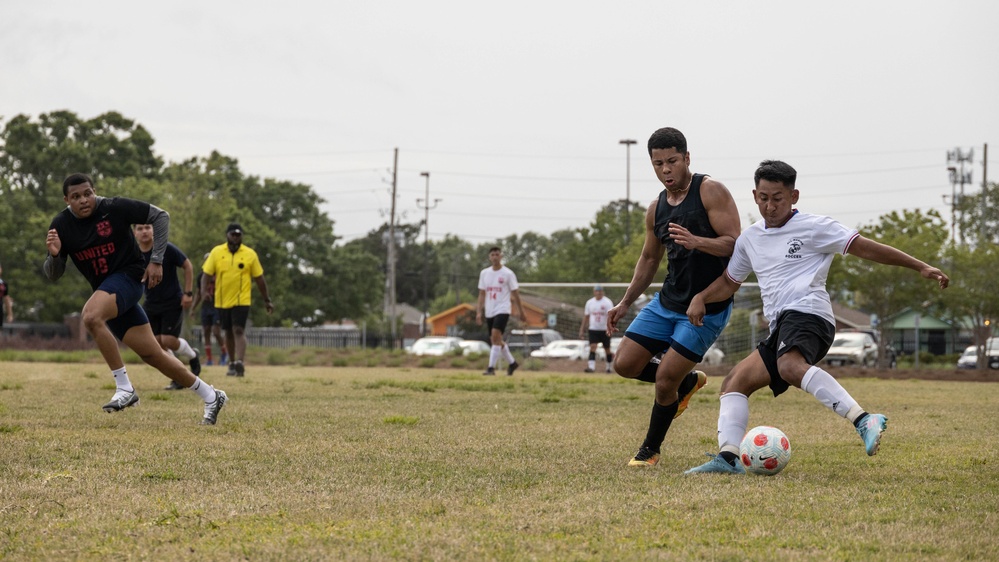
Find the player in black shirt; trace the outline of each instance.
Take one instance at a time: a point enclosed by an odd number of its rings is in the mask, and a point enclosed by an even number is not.
[[[63,185],[64,199],[68,206],[53,219],[46,237],[47,256],[42,268],[49,279],[55,281],[64,273],[67,259],[71,259],[95,291],[82,309],[83,322],[112,372],[117,388],[113,397],[102,409],[112,413],[137,404],[139,399],[128,377],[116,339],[126,344],[146,362],[177,383],[196,392],[206,402],[202,424],[214,426],[218,413],[227,401],[227,395],[195,376],[175,357],[162,349],[153,334],[146,315],[138,303],[143,293],[143,284],[150,289],[156,287],[163,278],[163,262],[169,227],[169,214],[148,203],[119,197],[107,198],[97,196],[92,179],[84,173],[67,176]],[[131,224],[153,224],[155,234],[149,265],[145,265],[131,228]]]

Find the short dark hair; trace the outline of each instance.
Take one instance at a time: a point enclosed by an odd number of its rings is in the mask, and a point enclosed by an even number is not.
[[[501,248],[497,246],[494,246],[489,249],[488,253],[491,253],[495,251],[500,252],[502,252]]]
[[[687,142],[683,133],[676,129],[671,127],[657,129],[650,137],[648,143],[648,150],[650,157],[654,149],[664,149],[675,148],[679,153],[683,154],[687,152]]]
[[[66,178],[63,183],[63,192],[64,196],[68,195],[68,191],[69,187],[88,183],[93,187],[96,186],[89,175],[82,173],[73,173]]]
[[[797,174],[795,169],[787,163],[777,160],[766,160],[761,162],[754,175],[754,185],[759,186],[760,179],[776,182],[780,182],[789,188],[794,188]]]

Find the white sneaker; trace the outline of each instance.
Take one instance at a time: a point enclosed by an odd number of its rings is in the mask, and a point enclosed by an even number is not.
[[[118,389],[109,402],[102,407],[104,411],[109,413],[122,410],[129,407],[137,405],[139,401],[137,394],[134,390],[130,391],[125,391],[121,389]]]

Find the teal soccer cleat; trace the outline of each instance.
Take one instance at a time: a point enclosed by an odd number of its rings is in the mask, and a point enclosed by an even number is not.
[[[720,455],[714,455],[710,453],[705,454],[711,458],[711,460],[699,466],[686,470],[684,474],[714,473],[733,474],[745,474],[745,469],[737,462],[735,466],[730,464]]]
[[[882,433],[886,430],[888,418],[881,414],[868,414],[861,424],[856,430],[864,442],[866,450],[868,456],[873,456],[877,454],[879,447]]]

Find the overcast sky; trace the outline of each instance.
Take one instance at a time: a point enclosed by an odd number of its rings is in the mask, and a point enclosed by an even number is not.
[[[802,211],[831,215],[850,226],[862,226],[895,209],[936,209],[950,220],[947,150],[974,148],[972,193],[981,186],[983,144],[992,142],[989,175],[996,182],[999,145],[999,2],[988,0],[944,2],[911,0],[815,2],[532,1],[480,2],[425,0],[421,2],[261,1],[75,2],[36,0],[32,2],[0,1],[0,117],[68,109],[87,119],[114,109],[146,126],[156,139],[155,151],[170,162],[218,151],[238,159],[244,173],[310,184],[324,198],[337,235],[353,240],[387,221],[393,149],[399,147],[398,206],[402,222],[416,223],[425,215],[416,205],[426,186],[422,171],[429,171],[430,199],[441,199],[430,213],[430,237],[437,240],[450,232],[477,244],[508,235],[587,226],[601,207],[626,195],[626,150],[618,140],[637,139],[631,151],[631,199],[647,205],[660,192],[644,144],[656,128],[674,125],[687,135],[693,170],[719,178],[734,193],[745,227],[759,216],[751,197],[753,171],[762,158],[783,159],[798,169]]]

